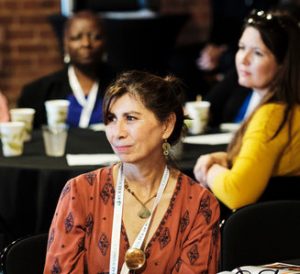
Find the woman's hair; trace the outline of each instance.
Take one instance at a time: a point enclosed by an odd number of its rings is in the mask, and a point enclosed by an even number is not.
[[[70,17],[68,19],[65,23],[64,26],[64,37],[66,37],[69,31],[70,27],[75,20],[80,19],[88,19],[92,21],[96,22],[97,25],[99,29],[99,31],[100,29],[102,34],[104,30],[103,26],[103,22],[100,16],[90,10],[83,10],[76,13],[75,13]]]
[[[300,104],[300,79],[299,75],[300,67],[300,23],[286,11],[275,10],[268,12],[253,10],[245,21],[244,29],[248,27],[253,27],[259,32],[262,40],[265,45],[273,54],[279,67],[279,69],[271,85],[268,93],[263,99],[258,108],[263,105],[272,102],[276,102],[285,104],[285,109],[283,118],[271,139],[275,138],[287,123],[289,123],[289,132],[291,129],[291,124],[292,114],[294,106]],[[250,117],[244,122],[228,147],[229,159],[230,160],[237,155],[241,147],[241,140],[249,122],[253,116],[255,110]]]
[[[168,139],[168,142],[172,145],[176,144],[180,139],[185,129],[183,107],[182,107],[184,96],[184,91],[182,83],[176,78],[172,76],[167,76],[163,78],[146,72],[138,71],[130,71],[121,74],[114,83],[111,84],[106,91],[103,101],[103,111],[104,123],[107,124],[109,115],[110,108],[112,101],[126,94],[133,96],[142,102],[147,109],[153,112],[157,119],[161,122],[166,121],[173,112],[176,116],[176,122],[172,133]]]

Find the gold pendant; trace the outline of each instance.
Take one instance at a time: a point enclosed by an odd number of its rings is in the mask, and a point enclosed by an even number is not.
[[[149,217],[150,217],[151,213],[149,209],[146,207],[144,206],[139,210],[138,215],[140,218],[145,219]]]
[[[145,263],[146,259],[146,257],[144,251],[140,249],[136,248],[131,248],[127,250],[125,254],[125,262],[127,266],[130,270],[136,270],[142,268]]]

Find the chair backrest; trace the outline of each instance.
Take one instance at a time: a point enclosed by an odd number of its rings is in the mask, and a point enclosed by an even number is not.
[[[41,234],[19,239],[13,242],[5,248],[1,255],[1,262],[3,274],[22,274],[26,273],[35,274],[39,274],[43,273],[44,264],[45,260],[47,244],[47,240],[48,234],[44,233],[46,234]]]
[[[276,176],[278,177],[273,177],[270,179],[266,189],[260,198],[259,201],[281,200],[300,200],[300,176]]]
[[[221,270],[231,270],[239,266],[248,265],[256,265],[292,259],[299,258],[300,234],[300,201],[277,201],[261,202],[244,207],[231,214],[225,222],[221,231],[222,238],[221,251]]]

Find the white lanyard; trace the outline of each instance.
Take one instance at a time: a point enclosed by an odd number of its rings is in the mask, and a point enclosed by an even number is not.
[[[84,93],[75,73],[74,67],[70,65],[68,69],[68,73],[69,81],[70,85],[76,99],[83,109],[82,110],[79,122],[79,127],[84,128],[88,127],[92,112],[95,105],[96,100],[99,86],[99,83],[96,81],[91,88],[88,94],[88,98],[85,98]]]
[[[119,250],[120,236],[122,217],[123,202],[124,194],[124,181],[125,181],[123,172],[122,171],[123,167],[121,164],[118,174],[118,176],[116,188],[116,192],[114,206],[113,224],[112,231],[112,240],[111,244],[110,261],[110,274],[116,274],[118,270]]]
[[[125,178],[123,174],[122,165],[119,170],[116,188],[116,194],[114,206],[114,212],[112,234],[112,238],[110,258],[110,274],[117,274],[118,267],[119,249],[120,239],[121,225],[123,204],[124,186]],[[150,216],[141,229],[132,246],[132,248],[140,248],[142,245],[152,219],[153,214],[157,206],[160,201],[169,178],[169,171],[166,165],[157,194],[153,205]],[[128,273],[129,270],[125,263],[124,263],[122,267],[121,273]]]

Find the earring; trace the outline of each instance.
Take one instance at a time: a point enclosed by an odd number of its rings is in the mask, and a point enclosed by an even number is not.
[[[70,62],[70,55],[67,53],[65,53],[64,58],[64,63],[67,64]]]
[[[162,148],[164,156],[167,158],[169,154],[171,146],[167,141],[167,139],[165,139],[163,145],[162,143]]]

